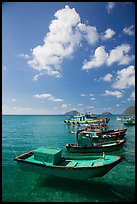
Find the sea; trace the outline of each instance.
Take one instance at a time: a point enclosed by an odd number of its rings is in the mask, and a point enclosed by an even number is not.
[[[18,168],[17,162],[13,160],[15,156],[30,150],[35,149],[41,146],[48,146],[61,148],[64,152],[66,151],[65,146],[68,143],[75,143],[75,134],[70,134],[71,131],[76,131],[77,127],[65,124],[64,120],[70,117],[63,115],[3,115],[2,118],[2,202],[135,202],[135,126],[125,126],[122,121],[117,120],[117,115],[109,115],[110,120],[108,126],[109,129],[120,129],[127,128],[126,137],[127,141],[124,147],[124,155],[122,155],[122,161],[105,175],[102,177],[94,178],[87,181],[82,181],[57,177],[50,176],[22,170]]]

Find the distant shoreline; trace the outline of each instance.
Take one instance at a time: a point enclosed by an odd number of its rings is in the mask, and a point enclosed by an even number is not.
[[[57,114],[46,114],[48,115],[44,114],[2,114],[2,116],[69,116],[71,115]],[[98,115],[106,115],[110,116],[113,115],[111,116],[123,115],[121,116],[130,115],[136,115],[133,113],[131,114],[95,114]]]

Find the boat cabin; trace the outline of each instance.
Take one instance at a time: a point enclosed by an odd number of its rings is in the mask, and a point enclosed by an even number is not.
[[[39,148],[38,148],[34,150],[33,151],[34,156],[34,160],[41,161],[55,165],[60,164],[58,163],[62,162],[62,150],[58,149],[50,148],[51,147],[47,148],[49,147],[41,147]]]

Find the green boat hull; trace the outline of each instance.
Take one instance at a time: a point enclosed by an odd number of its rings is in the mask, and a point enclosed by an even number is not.
[[[124,122],[124,125],[129,126],[135,126],[135,122]]]
[[[54,167],[47,168],[46,165],[40,166],[35,165],[27,163],[24,163],[18,162],[19,167],[23,170],[28,171],[35,172],[41,174],[43,174],[51,176],[61,177],[70,179],[83,180],[87,180],[96,177],[101,177],[108,173],[116,164],[116,163],[111,165],[105,166],[99,167],[101,168],[95,168],[97,167],[90,169],[92,168],[86,168],[88,169],[82,168],[75,168],[65,169],[65,170],[61,168],[52,168]]]
[[[73,160],[78,159],[82,159],[86,160],[95,159],[102,157],[102,154],[104,153],[100,152],[94,152],[96,153],[92,152],[80,152],[82,153],[78,152],[69,152],[66,150],[64,150],[63,155],[66,159],[75,159]],[[105,152],[105,155],[116,155],[122,157],[120,158],[124,158],[126,154],[126,152],[125,148],[121,148],[120,150],[109,152]]]
[[[117,140],[120,140],[124,138],[126,134],[124,133],[119,134],[121,135],[116,134],[118,135],[108,136],[108,135],[105,137],[100,136],[96,137],[81,136],[80,138],[80,135],[78,139],[78,143],[80,146],[84,146],[82,145],[88,143],[86,142],[92,143],[96,143],[109,142]]]
[[[102,146],[81,146],[74,144],[67,144],[66,147],[67,151],[73,153],[77,152],[82,153],[99,153],[108,152],[112,152],[120,150],[124,145],[124,144],[126,141],[127,140],[123,140],[123,142],[110,144]]]
[[[62,150],[61,150],[42,147],[35,150],[30,151],[15,157],[14,160],[18,162],[19,167],[23,170],[34,172],[51,176],[61,177],[70,179],[83,180],[87,180],[96,177],[101,177],[103,176],[119,163],[121,162],[121,157],[117,156],[115,156],[105,155],[98,158],[93,158],[89,160],[83,160],[85,159],[79,160],[69,160],[65,159],[62,155]]]

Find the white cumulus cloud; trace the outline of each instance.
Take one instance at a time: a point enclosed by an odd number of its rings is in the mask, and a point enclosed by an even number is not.
[[[135,30],[134,25],[133,25],[129,27],[125,27],[123,30],[124,33],[130,36],[134,36],[135,34]]]
[[[62,102],[63,100],[55,97],[51,94],[43,93],[45,94],[37,94],[33,95],[33,97],[41,99],[45,99],[46,97],[49,101],[56,102]]]
[[[117,76],[115,81],[112,85],[113,88],[120,89],[125,89],[130,87],[131,86],[135,86],[135,67],[133,66],[128,66],[128,67],[121,70],[118,70],[117,72]]]
[[[132,91],[131,95],[130,96],[131,99],[135,101],[135,91]]]
[[[123,44],[113,49],[108,53],[105,51],[105,47],[103,46],[98,47],[95,51],[95,53],[91,56],[89,61],[85,60],[83,63],[82,69],[84,70],[88,70],[95,67],[99,67],[105,64],[108,66],[112,65],[112,64],[117,62],[120,65],[128,64],[134,59],[134,55],[132,55],[132,56],[128,54],[131,48],[129,44]]]
[[[111,30],[113,29],[108,28],[105,32],[101,34],[101,38],[104,40],[110,39],[115,35],[115,31]]]
[[[101,95],[107,95],[114,96],[118,98],[121,98],[123,96],[123,92],[119,91],[112,91],[106,90],[104,94]]]
[[[90,45],[91,45],[98,41],[99,35],[98,35],[96,27],[90,26],[86,26],[85,24],[79,23],[78,26],[79,30],[83,33],[83,37],[87,40]]]
[[[108,81],[109,83],[112,79],[112,74],[107,74],[103,77],[100,78],[104,81]]]
[[[111,50],[108,58],[107,63],[109,65],[111,65],[116,62],[120,65],[129,64],[134,58],[134,56],[129,56],[128,54],[131,48],[129,44],[123,44],[121,45],[116,47],[116,48]]]
[[[109,14],[112,10],[113,10],[115,6],[115,2],[108,2],[106,8]]]
[[[81,94],[79,95],[81,96],[85,96],[87,95],[83,93]]]
[[[38,74],[37,74],[33,77],[33,81],[37,81],[40,77],[40,76],[44,74],[41,72]]]
[[[95,98],[93,97],[89,100],[95,100]]]
[[[23,54],[19,54],[18,56],[25,59],[30,59],[31,57],[27,54],[21,53]]]
[[[96,49],[94,54],[93,57],[91,55],[91,59],[92,60],[88,61],[85,60],[82,67],[83,70],[87,70],[92,68],[94,67],[98,67],[103,65],[106,61],[108,57],[108,55],[105,50],[104,47],[105,46],[101,46]]]
[[[28,61],[28,64],[33,68],[40,72],[40,73],[45,74],[50,76],[61,77],[61,65],[64,59],[66,58],[70,58],[76,49],[77,48],[81,46],[81,40],[86,39],[89,44],[94,44],[98,39],[98,34],[96,28],[92,26],[85,26],[87,25],[81,23],[81,20],[79,15],[73,7],[72,9],[67,5],[66,4],[65,8],[58,10],[54,15],[55,20],[52,20],[49,26],[49,31],[46,35],[44,39],[44,43],[43,45],[39,45],[34,48],[31,50],[32,54],[32,59]],[[33,80],[35,81],[39,79],[39,74],[35,76],[34,76]]]
[[[80,18],[78,14],[75,10],[74,8],[70,10],[69,6],[65,6],[65,8],[57,11],[54,16],[55,18],[51,23],[49,27],[49,32],[44,39],[44,45],[40,45],[36,47],[32,50],[32,55],[33,59],[29,61],[28,60],[28,64],[38,71],[43,72],[48,75],[53,75],[57,77],[61,77],[61,72],[60,67],[62,62],[64,58],[69,57],[70,57],[76,47],[79,43],[81,39],[81,35],[77,29],[76,28],[76,27],[80,21]]]

